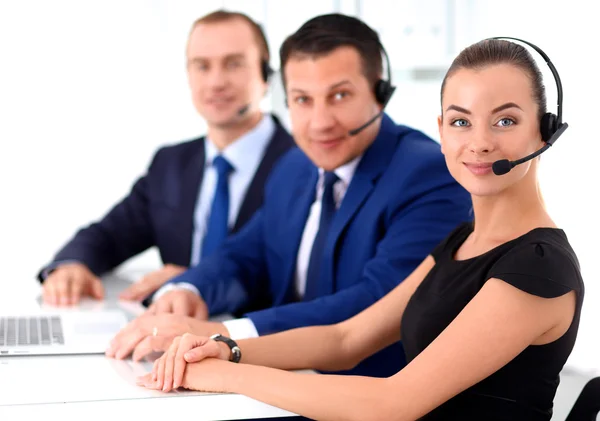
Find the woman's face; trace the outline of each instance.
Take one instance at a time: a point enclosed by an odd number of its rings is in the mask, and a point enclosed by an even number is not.
[[[455,179],[474,196],[489,196],[498,194],[518,184],[530,173],[530,177],[535,177],[535,171],[529,171],[535,161],[529,161],[515,167],[505,175],[500,176],[493,174],[492,165],[496,160],[504,159],[513,160],[522,158],[543,146],[539,129],[538,106],[533,97],[531,82],[527,74],[519,68],[508,64],[497,64],[478,69],[460,69],[447,79],[442,102],[442,114],[438,120],[442,148],[449,170]]]

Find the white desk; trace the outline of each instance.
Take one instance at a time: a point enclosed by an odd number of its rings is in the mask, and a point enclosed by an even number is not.
[[[241,395],[227,394],[208,394],[186,391],[166,393],[146,389],[135,385],[136,377],[151,370],[151,363],[135,363],[130,360],[120,361],[107,358],[102,355],[77,355],[73,356],[25,356],[0,358],[0,420],[25,419],[105,419],[108,415],[116,420],[134,417],[142,420],[157,419],[166,420],[174,417],[197,420],[231,420],[295,416],[294,414],[262,403]],[[118,291],[126,285],[126,279],[114,277],[108,280],[106,301],[102,303],[87,300],[79,307],[91,311],[95,309],[121,307],[132,318],[144,309],[140,306],[131,304],[122,306],[115,299]],[[0,294],[0,306],[24,309],[39,309],[40,301],[36,294],[20,296],[16,299],[7,292]],[[14,393],[15,389],[23,392]]]

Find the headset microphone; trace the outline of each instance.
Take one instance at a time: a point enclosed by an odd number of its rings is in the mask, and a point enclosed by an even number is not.
[[[250,108],[251,104],[249,103],[240,108],[237,112],[238,117],[239,116],[242,116],[247,113]]]
[[[540,132],[545,145],[533,153],[523,158],[514,161],[510,161],[506,159],[495,161],[491,167],[495,175],[503,175],[507,173],[514,167],[530,160],[540,155],[552,146],[557,139],[561,136],[568,127],[567,123],[562,121],[562,108],[563,94],[561,80],[559,75],[555,67],[546,54],[537,46],[521,39],[509,37],[495,37],[489,39],[500,39],[513,40],[524,43],[532,48],[543,57],[550,69],[555,80],[557,88],[557,114],[548,112],[543,115],[540,122]]]
[[[365,123],[359,127],[351,130],[348,133],[349,136],[353,136],[359,133],[373,123],[384,114],[384,110],[396,89],[396,87],[392,85],[391,74],[391,67],[388,55],[381,42],[377,39],[381,53],[385,56],[385,60],[387,65],[387,80],[379,79],[375,86],[375,97],[378,103],[382,104],[383,106],[380,112],[378,113]]]
[[[552,137],[550,140],[548,140],[544,146],[535,152],[523,158],[519,159],[515,161],[510,161],[506,159],[495,161],[492,166],[493,172],[497,175],[503,175],[509,172],[514,166],[521,164],[530,160],[540,155],[552,146],[552,145],[568,127],[568,123],[564,122],[558,130]]]
[[[349,136],[353,136],[357,134],[366,128],[374,122],[383,115],[383,108],[382,111],[378,113],[373,117],[366,123],[359,127],[349,131],[348,134]]]

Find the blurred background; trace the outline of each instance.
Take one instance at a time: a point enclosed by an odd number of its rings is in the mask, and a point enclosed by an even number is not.
[[[393,81],[398,88],[386,111],[398,122],[415,127],[437,139],[440,82],[453,57],[465,46],[487,36],[521,37],[543,48],[558,69],[564,86],[564,119],[571,127],[542,158],[541,187],[550,212],[566,233],[579,256],[587,290],[580,333],[570,364],[582,370],[600,369],[600,334],[595,324],[600,321],[600,287],[598,283],[598,179],[596,157],[600,151],[596,130],[597,112],[594,108],[600,96],[595,67],[595,45],[600,39],[600,29],[590,2],[547,0],[505,0],[501,2],[478,0],[212,0],[126,0],[0,0],[0,261],[1,265],[0,286],[10,285],[15,292],[34,284],[37,271],[79,227],[99,218],[130,189],[135,180],[144,173],[156,148],[204,134],[205,126],[193,108],[186,80],[184,52],[189,27],[196,18],[221,7],[244,12],[262,23],[270,41],[273,68],[279,69],[278,48],[284,38],[313,16],[334,11],[359,16],[378,31],[390,58]],[[289,125],[280,80],[275,76],[263,109],[277,113]],[[127,268],[149,270],[160,266],[156,250],[151,250],[125,264]],[[556,112],[556,88],[548,68],[540,58],[548,89],[549,111]]]

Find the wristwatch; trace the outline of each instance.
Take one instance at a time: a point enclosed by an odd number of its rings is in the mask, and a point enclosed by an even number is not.
[[[214,334],[209,338],[218,342],[222,342],[226,343],[229,347],[231,351],[231,353],[229,361],[236,363],[240,362],[241,356],[241,350],[235,341],[227,337],[220,334]]]

